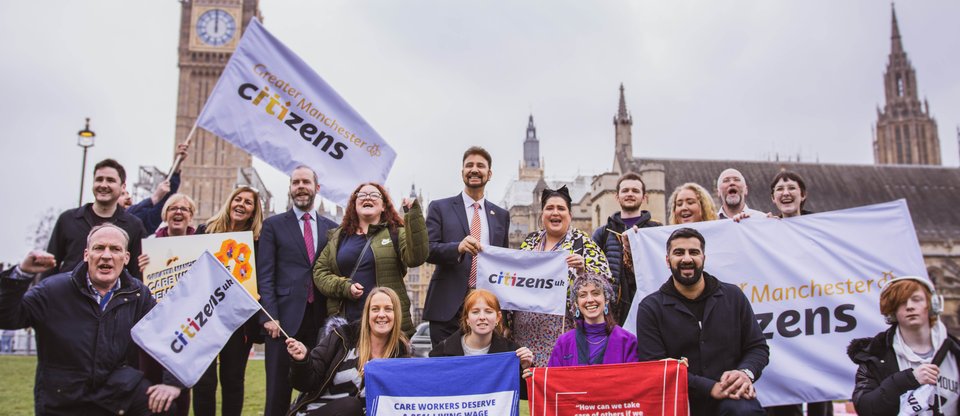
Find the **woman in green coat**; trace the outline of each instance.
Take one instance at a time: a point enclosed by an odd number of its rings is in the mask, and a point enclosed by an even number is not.
[[[402,202],[405,213],[404,218],[400,217],[383,187],[375,183],[364,183],[359,186],[351,196],[341,225],[330,232],[328,242],[314,266],[314,282],[320,292],[327,297],[328,315],[343,315],[350,323],[361,318],[364,301],[374,287],[389,287],[399,295],[402,311],[401,329],[409,337],[415,332],[410,313],[410,302],[403,279],[409,267],[416,267],[425,262],[428,252],[428,242],[424,216],[418,202],[405,198]]]

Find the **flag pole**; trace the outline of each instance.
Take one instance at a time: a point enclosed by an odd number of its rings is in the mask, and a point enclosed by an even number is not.
[[[178,153],[173,163],[166,176],[168,179],[172,174],[178,170],[180,165],[183,161],[182,156]],[[188,148],[190,144],[198,125],[199,117],[194,123],[185,140],[184,143]]]
[[[293,338],[284,331],[277,320],[273,318],[270,314],[256,298],[244,287],[242,282],[235,276],[231,273],[230,275],[233,280],[243,288],[243,292],[253,300],[258,306],[263,313],[268,317],[270,321],[274,322],[278,327],[283,335],[287,338]],[[216,262],[222,266],[224,265],[218,261]],[[226,270],[225,265],[224,268]],[[206,252],[209,253],[209,251]]]
[[[260,307],[261,311],[265,313],[269,319],[277,325],[283,335],[287,338],[293,338],[287,334],[282,328],[280,325],[279,321],[278,321],[271,316],[261,304]]]

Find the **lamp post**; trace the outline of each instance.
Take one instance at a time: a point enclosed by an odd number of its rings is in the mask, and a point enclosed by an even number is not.
[[[86,123],[84,129],[78,132],[77,145],[83,148],[83,158],[81,175],[80,190],[78,205],[82,207],[82,197],[84,186],[86,168],[87,154],[88,148],[93,146],[94,144],[95,133],[89,129],[89,125],[90,117],[86,118]]]

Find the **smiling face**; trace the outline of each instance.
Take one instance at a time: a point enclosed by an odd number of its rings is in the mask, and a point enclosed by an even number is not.
[[[578,289],[576,294],[577,298],[577,305],[586,323],[593,324],[604,323],[604,309],[606,302],[602,288],[593,283],[588,283]]]
[[[372,185],[368,184],[361,187],[356,194],[357,196],[355,204],[355,208],[357,213],[360,218],[372,223],[379,222],[381,215],[384,211],[384,197],[378,188]]]
[[[319,186],[315,181],[313,171],[308,168],[301,167],[294,170],[290,179],[289,195],[295,206],[302,211],[310,211],[314,204],[316,195],[319,190]]]
[[[239,226],[246,223],[252,217],[255,207],[255,196],[252,192],[244,191],[239,193],[231,200],[230,207],[230,214],[229,212],[231,223],[235,226]]]
[[[192,223],[193,213],[193,206],[184,198],[169,204],[164,214],[164,221],[168,224],[169,235],[185,235],[187,229]]]
[[[462,167],[462,176],[464,183],[467,188],[484,188],[492,175],[492,172],[486,159],[481,154],[471,154],[464,159]]]
[[[118,202],[121,207],[125,209],[129,209],[133,204],[132,196],[126,190],[122,190],[121,196]]]
[[[772,196],[772,200],[784,218],[789,217],[797,216],[801,215],[801,206],[806,197],[803,193],[798,183],[792,179],[784,178],[778,181],[774,188]]]
[[[542,211],[542,220],[545,229],[548,235],[555,238],[559,238],[567,232],[571,219],[571,215],[564,199],[558,196],[554,196],[547,199]]]
[[[689,238],[677,238],[671,241],[669,251],[666,258],[667,263],[671,270],[671,274],[676,282],[688,287],[698,284],[701,280],[705,258],[700,241],[696,238],[691,237]]]
[[[114,167],[102,167],[94,172],[93,193],[97,203],[104,206],[117,204],[121,195],[125,190],[125,185],[121,181],[119,173]]]
[[[698,222],[703,221],[703,210],[696,193],[692,189],[684,188],[677,195],[674,207],[674,216],[679,224]]]
[[[471,333],[481,336],[491,334],[498,325],[501,318],[501,313],[492,306],[488,305],[484,299],[478,298],[468,310],[466,321]]]
[[[718,195],[724,206],[733,209],[738,210],[744,206],[747,195],[747,185],[741,173],[734,169],[728,169],[723,171],[718,179]]]
[[[638,180],[629,179],[621,181],[617,197],[618,203],[623,211],[632,212],[639,210],[645,196],[644,194],[643,183]]]
[[[393,329],[396,317],[393,304],[390,297],[385,293],[378,292],[372,295],[369,301],[369,324],[371,335],[378,337],[388,337]]]
[[[126,248],[127,241],[122,232],[114,227],[105,227],[95,231],[89,239],[88,247],[84,250],[84,259],[88,264],[88,276],[96,289],[106,290],[113,287],[123,270],[124,265],[129,261],[130,255]]]

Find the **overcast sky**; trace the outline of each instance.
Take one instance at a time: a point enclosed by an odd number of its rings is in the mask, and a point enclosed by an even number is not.
[[[575,1],[395,2],[263,0],[260,5],[266,28],[295,50],[400,153],[387,182],[394,195],[405,194],[415,182],[429,200],[449,196],[460,191],[459,167],[462,150],[477,143],[492,152],[494,174],[487,197],[499,203],[510,179],[516,178],[528,115],[533,112],[548,177],[562,178],[608,171],[613,163],[613,124],[621,81],[633,119],[634,153],[639,157],[766,160],[777,154],[830,163],[872,164],[871,128],[883,103],[882,76],[890,49],[890,3],[874,0],[783,2],[759,1]],[[156,165],[166,170],[172,160],[178,80],[177,55],[181,4],[176,1],[72,1],[0,2],[0,75],[5,78],[0,172],[4,209],[0,260],[13,261],[28,251],[27,239],[43,212],[76,206],[82,153],[75,139],[87,116],[98,140],[89,153],[89,164],[110,156],[124,163],[134,183],[138,165]],[[918,87],[938,122],[944,166],[958,166],[957,129],[960,120],[960,3],[954,0],[904,1],[896,7],[904,45],[917,72]],[[270,166],[254,163],[279,201],[285,198],[286,178]],[[89,171],[83,191],[85,203],[91,199]]]

